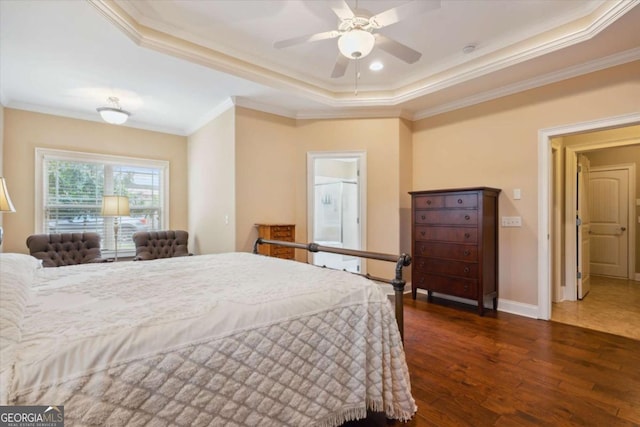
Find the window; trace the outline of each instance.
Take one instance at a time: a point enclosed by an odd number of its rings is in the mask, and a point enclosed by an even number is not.
[[[101,217],[102,195],[120,195],[129,197],[130,215],[119,219],[120,223],[118,238],[118,254],[122,256],[134,255],[135,249],[132,236],[136,231],[144,231],[166,229],[168,224],[168,162],[162,161],[45,149],[36,149],[36,194],[37,200],[36,231],[46,233],[77,232],[95,231],[101,235],[103,255],[111,256],[115,248],[114,217]]]

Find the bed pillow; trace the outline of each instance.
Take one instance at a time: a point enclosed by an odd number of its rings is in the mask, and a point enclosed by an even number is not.
[[[28,255],[12,253],[0,253],[0,405],[6,405],[9,393],[16,353],[16,348],[21,338],[21,327],[27,303],[29,299],[30,289],[36,270],[41,267],[41,261]]]

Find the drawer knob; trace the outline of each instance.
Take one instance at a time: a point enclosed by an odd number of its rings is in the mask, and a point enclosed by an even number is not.
[[[458,204],[462,204],[463,203],[462,199],[458,199],[457,202]]]
[[[469,273],[470,272],[470,268],[469,267],[466,267],[462,270],[466,273]]]
[[[425,236],[426,232],[425,231],[421,231],[420,234],[423,236]]]
[[[463,253],[465,256],[469,256],[471,252],[469,252],[471,251],[467,249],[466,250],[465,249]]]
[[[431,200],[427,200],[426,204],[427,202],[427,205],[430,205],[432,203]]]
[[[426,219],[425,215],[421,215],[421,219],[424,220]]]
[[[470,220],[470,216],[469,215],[465,215],[464,219],[465,217],[465,220]]]
[[[468,232],[464,234],[464,237],[468,239],[469,237],[470,239],[470,232],[469,234]]]
[[[467,291],[468,291],[469,287],[469,285],[467,284],[464,285],[464,290]]]

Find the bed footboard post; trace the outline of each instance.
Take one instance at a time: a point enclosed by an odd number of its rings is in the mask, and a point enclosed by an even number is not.
[[[411,264],[411,256],[403,253],[399,258],[396,265],[396,276],[391,282],[394,290],[395,308],[396,319],[401,337],[402,341],[404,341],[404,318],[403,300],[404,288],[406,283],[402,276],[402,268]]]
[[[258,245],[261,244],[262,244],[262,238],[257,238],[255,242],[254,243],[253,250],[253,254],[258,254]]]

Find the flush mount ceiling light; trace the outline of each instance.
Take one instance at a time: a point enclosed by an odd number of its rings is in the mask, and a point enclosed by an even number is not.
[[[125,123],[131,114],[131,113],[122,109],[119,104],[119,99],[116,97],[109,97],[108,101],[111,106],[107,107],[101,107],[96,109],[100,114],[103,120],[108,123],[113,124],[119,125]]]
[[[375,38],[371,32],[356,28],[345,33],[338,39],[338,46],[341,54],[350,59],[360,59],[366,57],[373,49],[375,42]]]

